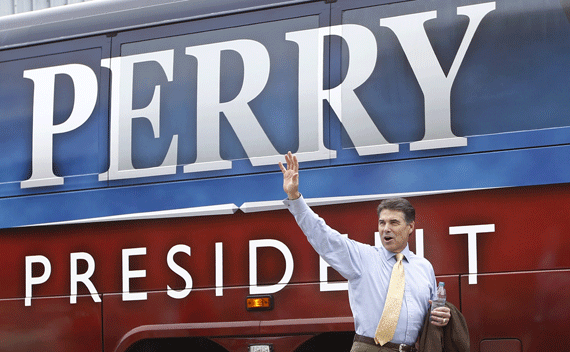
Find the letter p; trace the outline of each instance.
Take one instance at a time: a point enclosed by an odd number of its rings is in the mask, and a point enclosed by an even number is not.
[[[64,179],[53,174],[53,136],[71,131],[85,123],[92,113],[97,101],[97,89],[98,85],[96,75],[90,67],[79,64],[64,65],[23,71],[23,76],[34,81],[33,110],[32,153],[32,174],[28,180],[21,182],[21,188],[27,188],[60,185],[64,183]],[[71,114],[65,122],[54,125],[55,78],[59,74],[66,74],[72,79],[74,87],[74,104]]]
[[[34,256],[26,256],[25,261],[25,306],[31,306],[32,290],[32,286],[35,285],[45,283],[51,275],[51,264],[49,260],[45,256],[39,255]],[[38,263],[43,265],[44,271],[42,275],[38,277],[32,277],[32,267],[34,263]]]

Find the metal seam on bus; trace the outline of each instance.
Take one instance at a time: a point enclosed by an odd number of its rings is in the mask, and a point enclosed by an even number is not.
[[[46,226],[70,224],[92,223],[96,222],[117,221],[155,219],[202,216],[213,215],[230,215],[236,212],[239,209],[234,203],[226,204],[198,207],[177,209],[137,213],[116,215],[92,218],[55,222],[35,224],[20,226],[18,227],[25,227]]]
[[[487,188],[457,189],[430,191],[376,194],[351,196],[326,197],[322,198],[305,198],[306,202],[310,206],[316,206],[340,204],[379,200],[394,197],[411,197],[462,192],[484,190],[493,189],[497,187],[489,187]],[[277,201],[270,201],[248,202],[244,203],[238,208],[245,213],[251,213],[265,211],[285,209],[286,208],[281,199]]]

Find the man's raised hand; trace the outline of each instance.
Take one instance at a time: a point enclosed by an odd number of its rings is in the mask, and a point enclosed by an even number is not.
[[[298,190],[299,186],[299,166],[298,161],[295,155],[289,152],[285,156],[285,160],[287,165],[286,169],[280,161],[279,164],[280,168],[283,174],[283,188],[285,192],[288,196],[288,199],[293,200],[299,198],[301,195]]]

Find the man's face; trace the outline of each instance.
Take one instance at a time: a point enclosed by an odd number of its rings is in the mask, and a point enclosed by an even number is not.
[[[404,213],[401,211],[387,209],[383,209],[380,214],[378,228],[381,237],[382,245],[389,251],[395,253],[401,252],[407,246],[408,239],[414,228],[414,222],[406,223]]]

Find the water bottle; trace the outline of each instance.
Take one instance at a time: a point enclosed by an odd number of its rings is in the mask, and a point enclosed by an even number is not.
[[[437,290],[437,298],[436,300],[432,302],[431,310],[433,310],[436,308],[445,306],[446,298],[446,291],[444,285],[446,284],[443,282],[439,282],[439,284]]]

